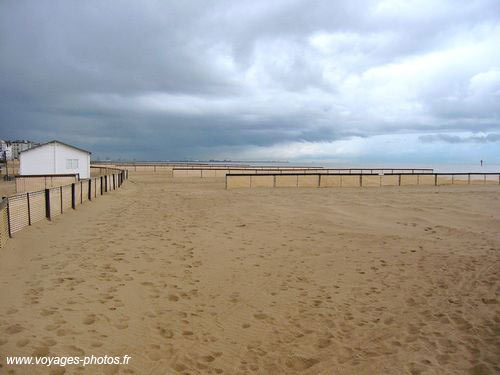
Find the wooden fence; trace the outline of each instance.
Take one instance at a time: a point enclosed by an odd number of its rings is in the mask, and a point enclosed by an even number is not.
[[[254,188],[265,187],[269,188],[290,187],[372,187],[395,186],[426,185],[440,186],[441,185],[500,184],[500,173],[400,173],[378,174],[352,173],[272,173],[259,174],[238,173],[226,174],[226,189],[241,188]]]
[[[37,222],[44,220],[51,220],[69,210],[78,208],[77,206],[94,199],[108,192],[118,189],[128,177],[128,171],[123,170],[118,172],[75,182],[62,186],[47,188],[42,190],[17,194],[3,198],[0,204],[0,248],[5,246],[7,239],[17,232]]]
[[[176,168],[173,169],[173,177],[192,177],[203,178],[224,177],[229,174],[243,174],[266,175],[307,174],[315,175],[318,174],[361,174],[365,175],[367,174],[404,173],[414,174],[417,173],[428,173],[433,172],[433,169],[395,169],[391,168],[365,169],[355,169],[343,168],[333,169],[311,167],[261,168],[255,168],[251,167],[249,168]]]
[[[22,193],[36,191],[48,188],[56,187],[66,185],[75,182],[79,180],[79,174],[58,174],[56,175],[48,175],[44,176],[40,175],[26,175],[16,176],[15,180],[16,186],[16,193]]]

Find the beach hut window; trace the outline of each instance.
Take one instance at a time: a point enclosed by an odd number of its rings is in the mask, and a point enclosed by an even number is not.
[[[78,159],[66,159],[66,169],[78,169]]]

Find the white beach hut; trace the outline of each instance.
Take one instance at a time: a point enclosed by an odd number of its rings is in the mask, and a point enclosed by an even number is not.
[[[20,155],[20,162],[19,175],[23,176],[32,175],[46,175],[78,174],[80,179],[86,179],[90,178],[90,152],[65,143],[54,140],[49,142],[21,152]]]

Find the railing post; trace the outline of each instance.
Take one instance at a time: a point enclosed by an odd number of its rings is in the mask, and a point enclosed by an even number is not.
[[[80,181],[80,204],[83,204],[83,181]]]
[[[91,187],[91,181],[89,178],[88,183],[88,200],[90,201],[92,200]]]
[[[101,181],[100,186],[100,192],[102,196],[103,194],[103,176],[100,176],[100,183]]]
[[[469,172],[468,174],[468,184],[470,184],[471,180],[471,176]]]
[[[321,187],[321,175],[319,172],[318,177],[318,188]]]
[[[435,179],[434,183],[435,181],[435,186],[437,186],[437,176],[439,175],[435,174]]]
[[[486,174],[484,174],[484,184],[486,184]]]
[[[398,185],[401,186],[401,174],[399,174],[398,177]]]
[[[60,191],[60,199],[61,211],[61,215],[63,212],[63,190],[61,185],[59,189]]]
[[[360,188],[361,187],[362,187],[362,171],[359,177]]]
[[[50,207],[50,191],[47,187],[45,190],[45,202],[46,218],[49,220],[51,220]]]
[[[71,186],[72,205],[73,210],[74,209],[76,208],[75,195],[75,183],[72,183]]]
[[[30,202],[29,193],[26,193],[27,197],[28,216],[28,221],[29,225],[33,224],[31,222],[31,217]]]

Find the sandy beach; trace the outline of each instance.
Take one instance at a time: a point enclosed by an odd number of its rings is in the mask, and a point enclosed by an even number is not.
[[[459,186],[383,188],[224,189],[224,179],[173,179],[158,174],[131,175],[122,188],[48,222],[41,222],[16,234],[0,252],[0,374],[173,374],[492,374],[499,371],[500,213],[500,186]],[[128,365],[46,367],[6,365],[6,356],[126,356],[132,357]]]

